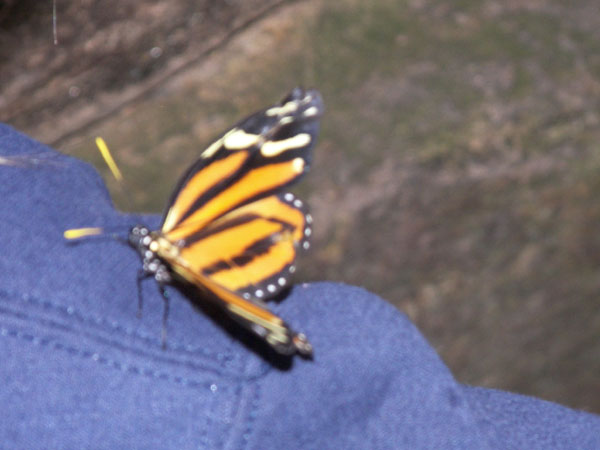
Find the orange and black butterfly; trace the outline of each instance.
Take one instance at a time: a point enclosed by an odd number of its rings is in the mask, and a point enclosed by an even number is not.
[[[184,174],[171,197],[158,230],[151,230],[139,224],[130,231],[129,242],[141,255],[143,266],[138,277],[138,285],[145,277],[154,277],[167,301],[164,285],[177,281],[191,284],[208,293],[230,316],[264,340],[278,353],[312,355],[312,347],[305,336],[292,330],[283,320],[268,310],[262,301],[278,294],[289,285],[297,252],[308,247],[312,220],[301,200],[281,190],[298,180],[309,168],[312,148],[316,140],[324,104],[318,91],[296,88],[279,103],[256,113],[239,122],[202,152],[199,159]]]

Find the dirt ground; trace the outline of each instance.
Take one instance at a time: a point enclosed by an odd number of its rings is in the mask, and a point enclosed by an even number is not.
[[[159,211],[178,175],[211,138],[239,118],[271,102],[298,83],[316,87],[324,93],[327,111],[313,169],[297,191],[309,201],[315,217],[314,251],[302,261],[301,280],[331,279],[366,286],[407,313],[432,343],[460,381],[533,395],[600,413],[600,141],[600,11],[596,1],[460,2],[418,0],[359,2],[257,0],[235,1],[141,0],[56,2],[56,46],[54,42],[52,1],[0,1],[0,120],[62,151],[99,163],[92,141],[97,134],[107,139],[134,187],[131,193],[137,210]]]

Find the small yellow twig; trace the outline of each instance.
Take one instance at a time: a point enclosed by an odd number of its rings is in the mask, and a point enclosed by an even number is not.
[[[114,177],[120,182],[121,182],[123,178],[121,173],[108,148],[108,147],[102,137],[96,137],[95,141],[98,148],[101,154]]]

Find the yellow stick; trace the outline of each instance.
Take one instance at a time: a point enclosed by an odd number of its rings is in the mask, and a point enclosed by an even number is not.
[[[110,170],[115,178],[120,182],[121,182],[123,178],[121,173],[108,148],[104,140],[100,137],[96,137],[95,141],[97,146]]]

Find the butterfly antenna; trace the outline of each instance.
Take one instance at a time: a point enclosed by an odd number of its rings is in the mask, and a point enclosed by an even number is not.
[[[90,238],[106,238],[115,239],[125,243],[129,242],[115,232],[108,232],[107,234],[108,229],[100,227],[84,227],[65,230],[63,235],[66,240],[73,241],[77,241]],[[104,160],[112,174],[117,181],[120,188],[122,189],[123,183],[123,176],[110,151],[106,143],[103,138],[97,137],[95,140],[97,146]],[[125,198],[129,199],[126,192],[124,192]]]
[[[103,229],[99,227],[83,227],[85,228],[71,229],[66,230],[63,234],[64,238],[68,240],[76,240],[91,236],[97,236],[103,234]]]
[[[68,241],[76,242],[93,239],[109,239],[116,240],[125,244],[128,244],[128,240],[119,234],[123,227],[114,227],[114,231],[110,231],[110,229],[99,227],[84,227],[82,228],[78,228],[68,229],[63,232],[63,237]]]

